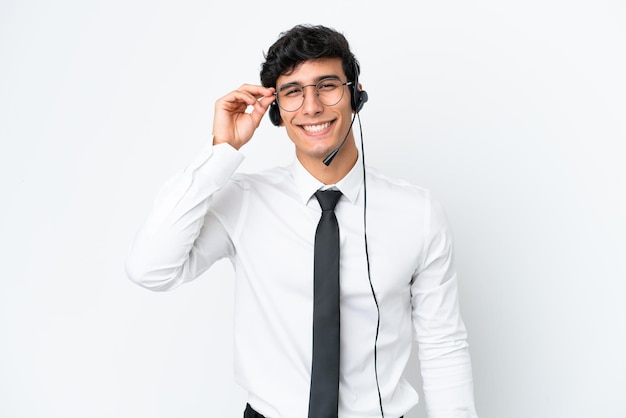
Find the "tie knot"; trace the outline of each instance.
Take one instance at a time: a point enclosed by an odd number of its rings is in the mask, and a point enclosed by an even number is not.
[[[315,195],[323,211],[333,211],[338,201],[342,194],[339,190],[318,190]]]

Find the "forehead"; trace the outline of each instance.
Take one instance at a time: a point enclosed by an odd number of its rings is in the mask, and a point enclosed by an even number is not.
[[[315,83],[321,78],[328,76],[336,76],[343,80],[346,78],[341,58],[320,58],[322,59],[308,60],[299,64],[290,72],[280,75],[277,80],[277,86],[289,83],[306,84]]]

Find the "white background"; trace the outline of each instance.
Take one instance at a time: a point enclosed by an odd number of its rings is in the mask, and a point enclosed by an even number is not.
[[[199,280],[168,293],[153,293],[129,283],[122,268],[128,247],[161,184],[210,140],[213,101],[243,83],[257,83],[263,53],[282,31],[297,23],[322,23],[344,31],[363,67],[361,81],[371,97],[361,114],[367,161],[385,172],[429,188],[443,202],[455,232],[462,310],[470,335],[477,405],[481,418],[626,418],[626,364],[623,353],[626,340],[626,167],[626,4],[622,1],[354,1],[70,1],[0,1],[0,281],[0,416],[4,418],[99,418],[240,417],[246,398],[232,377],[232,272],[228,263],[219,263]],[[292,149],[286,135],[265,119],[254,141],[242,149],[248,157],[240,170],[251,171],[290,161]],[[415,358],[407,373],[419,388],[419,374]],[[422,404],[406,417],[425,417]]]

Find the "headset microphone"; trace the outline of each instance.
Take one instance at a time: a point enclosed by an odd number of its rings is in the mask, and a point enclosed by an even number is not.
[[[327,166],[329,166],[341,148],[342,148],[346,141],[351,131],[356,115],[356,113],[352,116],[352,120],[350,126],[346,135],[338,147],[327,156],[323,161],[323,163]]]

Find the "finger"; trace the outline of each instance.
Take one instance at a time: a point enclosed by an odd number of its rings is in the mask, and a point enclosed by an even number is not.
[[[274,95],[275,88],[266,87],[259,85],[244,84],[237,90],[239,91],[248,93],[258,99],[260,99],[264,97],[268,97]]]
[[[257,101],[256,97],[248,92],[244,91],[237,90],[228,94],[220,99],[216,103],[216,107],[221,108],[228,110],[239,110],[243,107],[254,105]]]
[[[271,96],[265,96],[259,99],[255,105],[254,104],[255,109],[258,108],[264,111],[268,109],[271,104],[275,101],[276,97],[276,96],[272,94]]]
[[[260,99],[252,106],[252,111],[250,114],[257,126],[259,125],[261,120],[263,116],[267,111],[270,106],[275,100],[275,96],[272,94],[271,96],[267,96]]]

